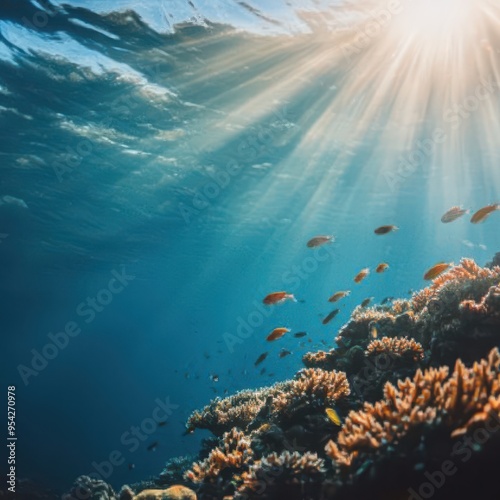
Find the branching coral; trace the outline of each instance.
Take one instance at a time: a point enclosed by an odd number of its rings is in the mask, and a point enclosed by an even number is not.
[[[219,436],[235,427],[246,428],[257,416],[264,408],[269,397],[273,398],[287,391],[292,382],[276,383],[271,387],[254,390],[248,390],[239,392],[232,396],[222,399],[216,398],[208,405],[200,411],[195,411],[189,418],[186,425],[188,429],[202,428],[211,430],[215,435]]]
[[[242,429],[255,428],[267,421],[272,422],[279,422],[284,417],[290,418],[297,410],[312,405],[331,405],[349,394],[349,385],[345,373],[336,371],[328,371],[310,368],[298,372],[294,380],[276,384],[270,387],[252,391],[245,391],[224,399],[216,399],[200,412],[196,411],[192,414],[187,423],[188,428],[207,428],[217,435],[234,427],[238,427]]]
[[[398,388],[388,382],[384,388],[384,399],[374,404],[365,403],[362,410],[350,412],[336,442],[329,441],[325,449],[328,456],[341,468],[350,468],[361,453],[372,454],[382,447],[395,444],[407,435],[411,430],[424,423],[434,426],[444,425],[450,432],[451,437],[467,432],[469,428],[486,419],[492,410],[497,416],[500,408],[500,355],[497,348],[490,352],[487,360],[483,360],[468,368],[458,359],[453,374],[448,378],[448,367],[423,371],[417,370],[413,380],[398,381]]]
[[[253,452],[250,445],[250,440],[243,432],[233,429],[222,437],[220,446],[213,449],[205,460],[193,464],[191,469],[184,474],[186,479],[195,483],[200,483],[205,481],[212,482],[216,481],[221,472],[225,469],[229,469],[239,470],[246,466],[248,462],[253,456]]]
[[[448,271],[435,278],[430,286],[413,295],[411,301],[411,308],[417,313],[421,312],[432,304],[432,300],[437,298],[440,301],[457,303],[466,299],[480,299],[488,289],[491,286],[500,279],[500,267],[496,266],[490,269],[480,267],[471,259],[463,258],[459,265],[453,267]],[[435,304],[434,308],[439,307],[439,304]]]
[[[422,360],[424,356],[424,351],[422,345],[414,340],[407,337],[397,338],[382,337],[381,339],[375,339],[367,346],[366,355],[369,357],[374,355],[385,354],[392,356],[409,359],[415,361]]]
[[[322,404],[326,406],[332,405],[340,399],[350,394],[349,384],[345,373],[336,371],[328,371],[317,368],[309,368],[301,370],[297,373],[296,378],[291,385],[287,397],[290,401],[297,400],[306,400],[310,402],[317,400]]]
[[[314,453],[306,452],[302,454],[295,452],[291,453],[287,451],[280,455],[273,453],[263,458],[250,467],[248,472],[243,473],[241,477],[243,482],[235,494],[235,499],[262,498],[290,498],[285,489],[287,485],[293,485],[298,492],[304,491],[306,484],[311,483],[319,487],[325,471],[324,461]]]

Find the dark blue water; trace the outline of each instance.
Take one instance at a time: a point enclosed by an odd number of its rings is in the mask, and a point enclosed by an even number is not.
[[[335,35],[335,15],[346,15],[341,4],[296,2],[292,5],[214,3],[152,2],[145,8],[128,1],[51,3],[7,0],[0,9],[0,295],[0,330],[6,346],[1,351],[2,390],[16,385],[17,477],[30,477],[63,490],[80,474],[97,472],[116,488],[158,474],[169,457],[197,453],[202,433],[183,435],[186,418],[212,398],[290,378],[301,366],[302,353],[333,344],[336,333],[354,307],[367,297],[408,296],[408,290],[424,287],[423,272],[437,262],[472,257],[483,265],[500,246],[497,213],[483,225],[471,225],[466,217],[446,226],[439,219],[454,204],[474,209],[500,199],[497,134],[499,101],[495,88],[464,117],[443,121],[443,113],[473,94],[481,78],[491,78],[499,68],[497,51],[481,51],[484,43],[464,58],[477,61],[477,74],[467,74],[450,56],[448,72],[432,63],[424,72],[421,52],[402,52],[408,64],[401,64],[379,35],[353,59],[347,58]],[[401,175],[400,163],[439,127],[448,135]],[[336,318],[326,327],[319,321],[332,309],[326,298],[339,289],[353,289]],[[270,311],[261,305],[268,292],[283,289],[293,292],[298,300]],[[312,342],[287,336],[271,346],[264,338],[277,325],[307,331]],[[354,286],[351,279],[363,267],[374,267],[383,260],[391,264],[388,272]],[[317,234],[335,234],[335,242],[316,251],[304,244]],[[400,230],[384,237],[374,236],[374,227],[394,223]],[[268,359],[256,369],[254,359],[269,350]],[[283,347],[294,353],[282,360],[277,355]],[[111,457],[120,463],[109,468]]]

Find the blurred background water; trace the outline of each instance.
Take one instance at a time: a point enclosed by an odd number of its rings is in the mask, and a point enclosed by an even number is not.
[[[403,297],[424,286],[423,272],[438,261],[457,262],[466,255],[483,264],[500,248],[497,213],[483,225],[470,225],[468,216],[445,226],[439,217],[454,204],[473,210],[500,199],[498,73],[498,8],[486,1],[448,6],[454,25],[424,29],[406,3],[360,2],[296,1],[235,1],[5,0],[0,8],[0,331],[6,344],[1,353],[2,382],[17,387],[17,474],[65,490],[79,474],[97,471],[115,450],[125,459],[105,479],[116,487],[158,474],[168,458],[197,452],[202,434],[182,435],[188,415],[215,397],[289,378],[301,367],[301,355],[309,350],[328,347],[354,307],[366,298]],[[164,424],[139,437],[136,450],[122,436],[151,417],[160,398],[174,408]],[[325,327],[320,320],[333,309],[326,298],[341,289],[353,289],[336,318]],[[285,289],[299,299],[269,311],[260,304],[267,293]],[[303,340],[288,335],[271,345],[264,338],[276,325],[309,333]],[[391,268],[354,286],[352,279],[361,268],[374,267],[384,260]],[[335,242],[319,251],[305,247],[308,239],[319,234],[335,235]],[[46,348],[69,323],[79,331],[62,347]],[[373,229],[383,224],[396,224],[400,230],[385,236],[374,236]],[[256,368],[253,361],[266,350],[269,357]],[[110,285],[115,276],[122,276],[123,289]],[[277,357],[282,347],[293,352],[286,358]]]

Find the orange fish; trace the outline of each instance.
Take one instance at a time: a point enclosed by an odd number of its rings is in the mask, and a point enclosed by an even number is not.
[[[354,281],[355,283],[359,283],[369,275],[369,268],[364,268],[355,276]]]
[[[330,235],[329,236],[325,236],[321,235],[323,236],[318,236],[314,237],[307,242],[307,247],[312,248],[317,247],[329,242],[333,242],[334,241],[334,237]]]
[[[449,223],[452,222],[461,217],[465,214],[470,212],[470,210],[467,210],[463,209],[459,206],[454,206],[451,208],[446,212],[445,212],[441,218],[441,222],[445,223]]]
[[[322,324],[325,325],[329,323],[340,311],[339,309],[335,309],[329,313],[322,321]]]
[[[376,268],[376,273],[382,273],[389,268],[389,265],[386,263],[380,263]]]
[[[484,222],[492,212],[496,210],[500,210],[500,204],[491,204],[489,205],[484,207],[475,212],[472,217],[471,216],[470,222],[475,224],[478,223]]]
[[[290,331],[288,328],[282,327],[277,327],[279,328],[275,328],[267,337],[266,340],[269,341],[273,341],[282,337],[286,333]]]
[[[327,300],[330,302],[336,302],[341,299],[349,295],[350,293],[350,291],[340,291],[335,293]]]
[[[427,271],[424,275],[424,279],[427,280],[432,280],[434,279],[445,271],[450,267],[450,264],[442,262],[441,262],[428,269]]]
[[[278,292],[274,292],[269,294],[263,299],[263,303],[269,305],[271,305],[281,303],[288,299],[293,301],[296,302],[296,300],[293,294],[288,294],[288,293],[284,291],[280,291]]]
[[[399,228],[397,226],[393,225],[385,225],[379,227],[374,230],[374,233],[378,235],[382,235],[386,234],[390,232],[397,231]]]

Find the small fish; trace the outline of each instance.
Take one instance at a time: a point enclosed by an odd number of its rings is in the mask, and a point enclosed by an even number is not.
[[[307,332],[303,331],[299,332],[296,332],[293,336],[296,338],[301,338],[307,335]]]
[[[348,291],[339,291],[333,294],[328,300],[328,301],[333,303],[338,301],[343,298],[349,295],[350,293],[350,291],[346,290]]]
[[[500,210],[500,204],[491,204],[489,205],[484,207],[480,209],[474,213],[470,220],[470,222],[475,224],[480,223],[485,221],[493,211]]]
[[[327,344],[327,343],[323,338],[322,340],[321,338],[320,343],[326,346]]]
[[[388,269],[389,267],[390,266],[386,263],[379,263],[375,270],[377,274],[378,273],[382,273]]]
[[[288,299],[297,302],[293,294],[288,294],[288,293],[284,291],[280,291],[278,292],[274,292],[269,294],[263,299],[263,303],[267,305],[272,305],[276,304],[281,303]]]
[[[364,268],[355,276],[354,281],[355,283],[359,283],[369,275],[369,268]]]
[[[166,425],[167,424],[167,420],[163,421],[158,422],[158,426],[161,427]]]
[[[329,323],[340,311],[339,309],[335,309],[329,313],[322,321],[322,324],[325,325]]]
[[[424,275],[424,280],[433,280],[445,271],[450,267],[450,264],[442,262],[441,262],[428,269],[427,271]]]
[[[184,436],[189,435],[194,433],[195,429],[195,427],[190,426],[186,428],[186,430],[181,434]]]
[[[256,366],[257,366],[263,362],[266,358],[268,356],[268,352],[264,352],[257,358],[254,364]]]
[[[128,469],[131,470],[133,470],[135,468],[135,464],[131,463],[128,464]]]
[[[454,206],[445,212],[441,218],[441,222],[444,223],[448,223],[452,222],[466,214],[470,213],[470,210],[466,210],[459,206]]]
[[[280,338],[288,332],[291,331],[287,328],[283,327],[279,327],[275,329],[267,336],[266,340],[268,341],[272,341],[276,340]]]
[[[381,302],[381,305],[383,305],[389,302],[394,300],[394,297],[390,296],[387,296],[389,297],[385,297]]]
[[[273,377],[275,375],[274,371],[273,373],[269,373],[268,375],[269,377]]]
[[[333,242],[334,241],[334,237],[330,235],[326,236],[318,236],[314,237],[307,242],[307,247],[312,248],[314,248],[322,245],[329,242]]]
[[[334,409],[330,408],[325,408],[325,412],[327,416],[331,422],[338,426],[341,426],[341,420],[338,414]]]
[[[363,308],[367,307],[370,303],[372,301],[373,297],[368,297],[370,298],[365,298],[360,305]]]
[[[378,332],[377,325],[372,323],[371,325],[370,323],[370,333],[369,331],[370,336],[372,339],[376,339],[378,336]]]
[[[289,350],[282,348],[279,354],[279,358],[283,358],[291,354],[293,354]]]
[[[210,378],[213,382],[218,382],[219,380],[219,376],[216,374],[212,374],[211,373]]]
[[[266,367],[264,367],[260,370],[259,374],[261,375],[265,374],[266,371]]]
[[[374,233],[378,235],[382,235],[387,234],[391,232],[396,231],[399,229],[397,226],[393,225],[384,225],[379,227],[374,230]]]
[[[158,441],[154,441],[154,442],[150,444],[147,448],[148,451],[155,451],[158,446],[159,442]]]

